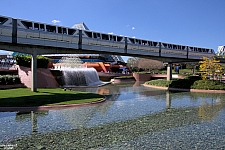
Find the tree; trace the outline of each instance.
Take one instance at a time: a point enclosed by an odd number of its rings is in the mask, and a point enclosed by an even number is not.
[[[145,70],[150,70],[148,71],[153,70],[159,70],[164,68],[164,66],[163,62],[155,60],[143,58],[141,58],[138,63],[138,68],[141,68]]]
[[[214,80],[215,77],[221,77],[223,74],[223,69],[221,65],[219,64],[219,60],[215,60],[217,59],[214,57],[212,59],[206,58],[208,57],[203,57],[203,60],[199,62],[200,64],[199,70],[202,71],[202,76],[203,80],[207,78],[208,76],[212,76]]]
[[[199,63],[197,62],[191,62],[186,64],[186,69],[192,69],[193,70],[193,74],[195,74],[195,70],[199,68]]]
[[[131,57],[127,60],[127,64],[132,70],[133,71],[138,71],[138,63],[140,59],[141,58],[135,57]]]

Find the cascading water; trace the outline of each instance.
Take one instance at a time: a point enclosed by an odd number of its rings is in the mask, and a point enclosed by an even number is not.
[[[60,66],[60,70],[62,71],[64,79],[65,85],[66,86],[95,86],[103,84],[103,82],[99,80],[99,77],[96,70],[93,68],[89,68],[83,67],[82,62],[78,57],[74,57],[62,57],[57,64],[57,66]]]

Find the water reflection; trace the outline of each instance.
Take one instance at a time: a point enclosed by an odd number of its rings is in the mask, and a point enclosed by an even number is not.
[[[224,110],[224,94],[195,93],[183,92],[172,92],[144,87],[136,84],[135,85],[131,84],[119,84],[111,85],[95,88],[76,88],[76,90],[101,94],[107,96],[107,101],[103,103],[95,105],[56,110],[51,110],[43,112],[36,112],[32,111],[24,113],[25,112],[4,112],[0,113],[1,128],[0,141],[1,145],[11,141],[23,135],[24,137],[13,142],[18,143],[29,143],[28,141],[43,137],[48,137],[48,140],[56,141],[62,138],[67,142],[76,143],[77,148],[87,148],[83,143],[88,143],[92,145],[90,148],[102,146],[103,147],[123,141],[129,141],[142,135],[149,134],[150,138],[154,132],[162,132],[173,129],[182,128],[199,124],[200,126],[204,122],[214,121],[214,125],[218,121],[224,123],[223,117],[219,117]],[[76,137],[76,140],[71,141],[71,137]],[[40,143],[45,141],[36,141]],[[208,125],[207,127],[212,127]]]

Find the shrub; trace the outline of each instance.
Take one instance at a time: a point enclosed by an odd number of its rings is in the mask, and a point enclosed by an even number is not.
[[[22,55],[18,56],[20,55],[16,55],[15,58],[18,65],[28,67],[30,68],[31,66],[31,55],[26,56]],[[48,68],[49,62],[50,62],[48,58],[43,56],[37,56],[37,68]]]
[[[114,77],[114,79],[134,79],[134,77],[132,76],[121,76],[117,77]]]
[[[212,80],[197,80],[199,81],[195,81],[193,85],[190,87],[193,89],[199,89],[214,90],[225,90],[225,84],[218,81]]]
[[[213,80],[200,80],[198,79],[202,77],[192,76],[194,77],[189,77],[185,79],[175,79],[168,81],[165,79],[152,80],[144,83],[147,84],[156,86],[169,87],[175,88],[190,89],[196,89],[213,90],[225,90],[225,84],[221,82]]]
[[[21,84],[21,81],[18,75],[14,75],[16,76],[13,76],[13,83],[16,84]]]
[[[5,81],[5,77],[1,75],[0,76],[0,85],[5,85],[6,84]]]
[[[5,83],[8,85],[12,85],[13,83],[13,77],[10,75],[5,75]]]
[[[37,56],[37,68],[48,68],[49,62],[50,62],[48,58],[43,56]]]
[[[172,81],[173,80],[169,81],[165,80],[167,79],[159,79],[157,80],[153,80],[145,82],[145,84],[147,84],[157,86],[168,87],[169,85]]]
[[[20,84],[21,83],[20,79],[18,75],[0,75],[0,85],[7,85]]]

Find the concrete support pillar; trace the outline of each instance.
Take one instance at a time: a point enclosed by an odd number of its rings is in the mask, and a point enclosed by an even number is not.
[[[167,68],[167,81],[170,81],[172,78],[172,64],[168,63]]]
[[[36,51],[34,51],[32,55],[32,59],[31,70],[32,74],[31,91],[36,92],[37,92],[37,57],[36,59],[37,55]]]

